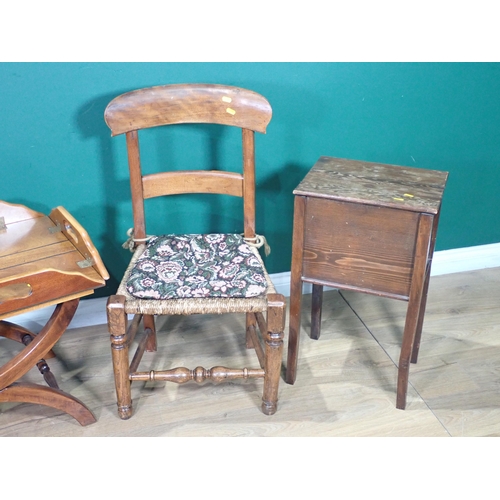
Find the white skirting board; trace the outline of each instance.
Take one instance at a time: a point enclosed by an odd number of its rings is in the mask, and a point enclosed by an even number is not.
[[[435,276],[495,267],[500,267],[500,243],[448,250],[435,252],[431,269],[431,276]],[[76,328],[106,324],[106,297],[93,299],[82,300],[69,328]],[[7,319],[18,324],[37,332],[45,324],[53,310],[52,307],[34,311]],[[270,275],[278,293],[289,296],[290,272],[284,272]],[[304,284],[304,293],[311,293],[312,285]]]

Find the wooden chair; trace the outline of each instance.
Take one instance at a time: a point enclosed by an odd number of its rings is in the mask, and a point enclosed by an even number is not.
[[[168,381],[182,384],[189,381],[218,383],[238,379],[264,378],[262,410],[267,416],[276,413],[281,368],[285,315],[285,301],[283,295],[277,294],[261,260],[256,242],[262,239],[255,233],[255,171],[254,132],[264,133],[272,115],[271,107],[265,98],[251,91],[240,88],[209,84],[180,84],[154,87],[133,91],[117,97],[106,107],[105,120],[113,135],[126,134],[134,221],[132,236],[133,257],[116,294],[109,298],[107,308],[119,416],[125,420],[132,416],[131,385],[133,381]],[[181,367],[158,371],[137,371],[145,351],[157,351],[155,316],[225,313],[239,312],[246,314],[246,347],[255,349],[260,366],[256,368],[229,368],[218,366],[208,369],[198,367],[193,370]],[[187,123],[214,124],[237,127],[242,130],[243,156],[242,173],[208,170],[172,171],[142,175],[138,131],[146,128]],[[145,218],[145,200],[154,197],[187,193],[210,193],[243,197],[243,235],[165,235],[151,238],[147,237]],[[196,259],[200,252],[230,274],[228,266],[241,259],[249,268],[240,267],[238,272],[246,283],[242,293],[231,279],[219,273],[201,283],[183,265],[183,258]],[[142,322],[144,334],[131,361],[128,352]],[[226,292],[213,285],[213,280],[225,280]],[[226,245],[231,248],[229,255],[220,255],[218,251]],[[252,281],[252,273],[259,273],[256,281]],[[128,324],[128,314],[135,316]]]
[[[24,402],[44,405],[61,410],[71,415],[82,425],[94,423],[96,419],[90,410],[80,401],[60,389],[45,359],[54,357],[53,347],[68,327],[76,311],[81,297],[92,294],[96,288],[102,287],[109,276],[96,249],[83,227],[62,207],[57,207],[47,216],[21,205],[16,205],[0,201],[0,336],[20,343],[24,347],[0,368],[0,402]],[[4,319],[38,309],[56,305],[49,320],[39,333],[34,333],[23,327]],[[21,378],[36,366],[49,386],[28,383]]]

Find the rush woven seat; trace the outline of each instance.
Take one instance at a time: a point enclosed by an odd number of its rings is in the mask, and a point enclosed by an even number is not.
[[[253,255],[260,261],[266,285],[264,292],[252,297],[203,297],[168,299],[147,299],[136,297],[130,293],[128,285],[131,273],[136,269],[136,263],[144,254],[147,245],[142,244],[137,247],[118,289],[117,294],[126,297],[125,312],[129,314],[163,315],[168,314],[174,315],[205,314],[218,314],[234,312],[266,312],[268,305],[268,294],[276,294],[274,286],[267,272],[263,266],[261,258],[257,249],[249,247]]]
[[[263,378],[262,411],[269,416],[276,412],[281,368],[285,314],[285,301],[283,295],[277,294],[257,248],[265,240],[255,233],[255,165],[254,132],[264,133],[272,115],[271,107],[266,99],[257,93],[241,88],[210,84],[183,84],[161,86],[133,91],[117,97],[106,107],[105,120],[113,136],[125,134],[127,147],[133,210],[133,224],[128,245],[134,254],[115,295],[109,298],[107,308],[119,417],[125,419],[132,417],[131,383],[135,381],[206,382],[220,383],[236,379]],[[221,314],[243,312],[246,316],[245,338],[247,348],[255,348],[257,367],[234,368],[218,366],[210,369],[177,367],[163,370],[138,371],[145,351],[157,351],[155,316],[163,315]],[[239,171],[213,170],[175,170],[151,174],[142,173],[139,149],[139,130],[150,128],[195,123],[241,128],[243,157],[237,162]],[[170,233],[167,226],[162,236],[147,236],[146,223],[147,199],[158,197],[184,195],[189,193],[229,195],[242,198],[241,234],[209,232],[200,234]],[[137,344],[133,359],[128,358],[133,344]],[[142,323],[143,337],[136,339]],[[129,325],[128,315],[135,315]],[[222,347],[214,344],[214,352]]]

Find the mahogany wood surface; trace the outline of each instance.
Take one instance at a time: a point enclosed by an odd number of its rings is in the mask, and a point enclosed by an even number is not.
[[[311,306],[311,339],[319,339],[321,327],[322,291],[325,285],[341,290],[357,291],[409,302],[399,364],[396,405],[400,410],[405,408],[410,363],[417,360],[423,324],[432,258],[435,242],[442,197],[448,176],[445,172],[326,157],[321,157],[294,191],[295,202],[290,295],[290,321],[286,381],[292,385],[296,379],[301,309],[302,283],[307,282],[314,284]]]
[[[56,226],[60,226],[63,233],[66,237],[91,265],[101,277],[101,281],[109,279],[109,274],[97,250],[91,240],[87,232],[75,218],[63,207],[59,206],[52,210],[49,216]]]
[[[1,320],[0,323],[0,336],[16,341],[20,343],[25,343],[24,338],[28,335],[35,339],[36,334],[25,328],[20,325],[15,324],[5,320]],[[48,351],[44,358],[52,358],[56,356],[52,351]]]
[[[44,405],[60,410],[70,415],[83,426],[89,425],[95,423],[96,419],[91,410],[78,399],[58,389],[41,386],[37,384],[26,383],[22,384],[15,383],[10,386],[0,391],[0,403],[7,402],[20,402]]]
[[[22,205],[9,203],[4,201],[0,200],[0,215],[4,220],[4,224],[10,224],[14,222],[19,222],[39,217],[44,217],[44,214],[37,212],[26,207]]]
[[[45,360],[54,356],[52,348],[64,333],[76,311],[80,297],[94,293],[94,289],[104,285],[109,276],[96,249],[83,227],[62,207],[56,207],[48,217],[22,206],[0,201],[0,217],[3,223],[0,233],[0,320],[51,305],[56,305],[51,317],[39,333],[35,333],[8,321],[0,321],[0,336],[19,342],[23,345],[23,349],[0,367],[0,402],[21,401],[50,406],[60,409],[71,415],[83,426],[96,421],[90,410],[75,398],[61,391]],[[50,387],[22,383],[20,379],[36,366]]]
[[[62,303],[57,306],[48,322],[31,343],[1,367],[0,376],[0,386],[2,389],[8,386],[26,374],[35,364],[40,358],[44,358],[46,354],[55,344],[59,339],[71,321],[76,311],[78,305],[79,299],[74,300]]]
[[[252,91],[235,87],[210,84],[186,84],[161,86],[133,91],[117,97],[106,108],[105,119],[113,135],[126,134],[134,224],[133,237],[137,244],[147,236],[144,199],[166,195],[208,193],[243,197],[242,232],[246,238],[255,238],[255,132],[264,133],[272,115],[272,108],[264,97]],[[262,412],[268,416],[276,412],[283,346],[285,303],[283,296],[269,293],[267,318],[249,305],[246,315],[246,346],[255,350],[260,368],[237,368],[216,366],[211,368],[197,367],[193,369],[179,367],[163,370],[138,371],[144,352],[157,350],[157,342],[154,315],[136,315],[130,329],[128,325],[127,302],[124,296],[114,295],[109,298],[107,307],[113,366],[119,417],[126,420],[132,416],[131,382],[160,380],[178,383],[211,381],[217,383],[236,379],[263,378]],[[141,129],[167,125],[171,126],[186,123],[204,123],[239,127],[242,132],[242,172],[189,170],[142,175],[139,135]],[[142,339],[135,339],[137,327],[141,321],[145,330]],[[138,343],[131,361],[129,355],[134,339]],[[169,307],[165,307],[158,315],[167,314]]]
[[[5,229],[0,235],[0,319],[24,312],[27,308],[44,307],[66,297],[78,295],[83,296],[93,293],[94,289],[104,285],[109,276],[99,256],[87,234],[63,208],[53,209],[51,217],[38,215],[29,219],[24,218],[26,212],[22,214],[23,220],[18,221],[10,220]],[[83,267],[86,259],[92,259],[89,267]],[[7,206],[6,202],[1,204],[0,210]]]

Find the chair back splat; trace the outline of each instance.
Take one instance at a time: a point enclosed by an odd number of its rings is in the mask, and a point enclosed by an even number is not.
[[[255,238],[255,169],[254,132],[264,133],[272,115],[271,106],[265,98],[254,92],[244,89],[219,85],[179,84],[136,90],[117,97],[106,107],[105,120],[114,136],[125,133],[127,144],[133,204],[134,222],[134,232],[137,239],[145,239],[144,199],[167,195],[186,193],[202,193],[225,194],[244,198],[244,233],[247,238]],[[166,172],[142,176],[139,148],[138,130],[165,125],[201,123],[224,125],[242,128],[243,150],[243,174],[214,171],[198,171]]]
[[[264,378],[262,410],[267,415],[273,414],[277,408],[285,315],[285,298],[276,292],[254,242],[263,240],[256,235],[255,218],[255,132],[264,133],[272,115],[271,105],[263,96],[247,89],[213,84],[178,84],[139,89],[119,96],[110,102],[105,111],[105,120],[113,136],[125,134],[130,175],[133,215],[133,243],[134,255],[116,294],[109,298],[107,307],[119,417],[126,419],[132,415],[130,385],[133,380],[163,380],[181,383],[192,381],[200,383],[209,380],[215,383],[233,379]],[[157,350],[155,316],[173,314],[227,313],[240,312],[246,314],[246,347],[255,349],[260,367],[236,369],[218,366],[210,369],[177,367],[169,370],[137,372],[144,352]],[[171,171],[142,175],[138,132],[143,129],[181,124],[209,124],[236,127],[242,130],[242,173],[213,170],[197,170]],[[147,237],[144,203],[145,199],[186,193],[230,195],[243,198],[242,234],[182,234]],[[129,349],[134,342],[141,320],[144,324],[144,337],[139,340],[133,360],[129,362]],[[127,321],[128,314],[136,315],[129,328]]]

